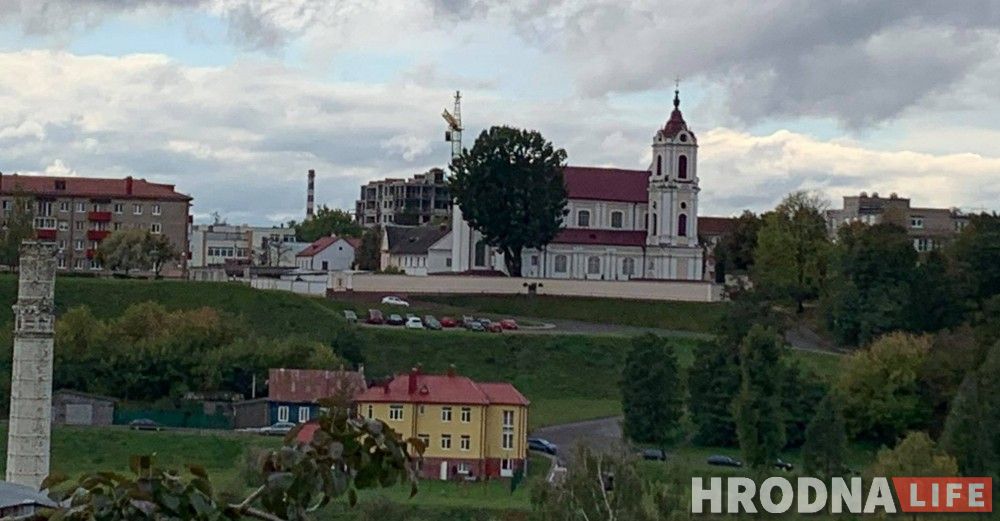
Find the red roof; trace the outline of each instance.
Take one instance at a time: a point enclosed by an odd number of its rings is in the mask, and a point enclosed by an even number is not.
[[[11,174],[13,175],[0,175],[0,193],[8,195],[18,192],[24,192],[36,195],[59,196],[120,198],[131,199],[148,199],[190,201],[191,197],[176,191],[174,185],[156,183],[130,177],[118,179],[79,177],[61,177]]]
[[[408,374],[397,375],[387,384],[370,388],[356,397],[356,402],[381,402],[404,403],[482,405],[496,404],[528,405],[528,400],[509,383],[477,383],[467,377],[456,375],[427,375],[416,370]]]
[[[360,373],[351,371],[336,371],[301,369],[270,369],[268,384],[268,398],[273,401],[290,402],[315,402],[321,399],[331,397],[345,391],[354,396],[363,391],[366,387],[364,378]]]
[[[663,135],[669,139],[673,139],[682,131],[686,131],[690,135],[693,142],[697,142],[695,135],[688,128],[679,108],[680,101],[679,98],[679,91],[675,91],[675,97],[673,101],[674,107],[669,119],[662,130]]]
[[[337,242],[338,238],[334,236],[328,236],[319,238],[297,254],[297,257],[311,257],[321,252],[331,245]]]
[[[561,230],[557,236],[550,242],[557,244],[582,244],[616,246],[644,246],[648,234],[643,230],[616,230],[594,229],[566,228]]]
[[[302,425],[296,436],[296,440],[298,443],[307,444],[311,442],[315,432],[319,430],[319,424],[313,420]]]
[[[360,238],[352,237],[345,237],[344,240],[354,248],[356,249],[360,248],[362,242]]]
[[[698,219],[698,234],[706,236],[716,236],[725,234],[732,230],[735,225],[737,219],[728,217],[716,217],[700,216]]]
[[[649,172],[644,170],[631,170],[608,168],[566,166],[563,171],[564,179],[569,199],[578,199],[642,203],[648,202],[648,182]]]

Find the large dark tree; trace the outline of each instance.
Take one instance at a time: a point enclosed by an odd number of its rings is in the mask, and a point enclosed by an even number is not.
[[[946,422],[943,439],[943,445],[957,460],[964,475],[993,476],[994,485],[1000,492],[1000,344],[996,344],[991,350],[984,363],[978,368],[967,375],[952,403],[950,412]]]
[[[961,274],[966,294],[978,302],[982,302],[992,296],[1000,294],[1000,262],[996,262],[1000,257],[1000,215],[981,214],[972,216],[969,223],[951,246],[950,252]]]
[[[732,230],[722,236],[715,248],[716,267],[717,275],[723,279],[717,282],[723,282],[726,273],[748,273],[754,264],[754,250],[757,244],[757,235],[762,223],[762,218],[747,209],[736,219]]]
[[[382,228],[378,225],[365,230],[361,238],[361,243],[359,248],[356,253],[356,261],[358,265],[358,269],[370,271],[376,271],[380,269],[380,262],[382,239]]]
[[[807,473],[827,478],[843,474],[848,441],[845,422],[834,393],[829,393],[820,402],[805,431],[805,441],[802,448],[802,456]]]
[[[296,230],[296,236],[299,241],[312,242],[322,237],[335,235],[342,237],[361,237],[363,231],[361,225],[357,223],[349,212],[338,209],[331,209],[324,205],[317,209],[314,216],[298,223],[293,221],[288,224]]]
[[[740,364],[741,380],[740,391],[732,405],[736,423],[736,430],[742,454],[747,464],[753,467],[764,467],[772,465],[786,444],[785,412],[781,402],[781,383],[774,376],[774,369],[781,366],[784,347],[779,337],[773,330],[757,325],[752,328],[740,346]]]
[[[621,383],[624,417],[624,434],[635,442],[653,444],[665,449],[680,437],[684,402],[683,386],[679,377],[677,357],[672,346],[666,344],[664,340],[651,333],[632,339],[632,347],[627,355]]]
[[[567,200],[567,194],[562,173],[567,155],[563,149],[557,149],[538,132],[502,126],[494,126],[480,135],[471,149],[464,150],[461,156],[453,161],[450,189],[470,225],[482,233],[486,242],[503,253],[507,270],[511,277],[521,276],[521,256],[524,248],[542,248],[554,238],[562,226]]]

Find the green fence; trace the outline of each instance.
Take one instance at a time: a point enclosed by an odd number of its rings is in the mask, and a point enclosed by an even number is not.
[[[206,429],[232,429],[232,420],[223,414],[207,415],[200,409],[170,410],[142,409],[127,409],[119,408],[115,410],[114,421],[115,425],[126,425],[130,422],[137,419],[150,419],[166,427]]]

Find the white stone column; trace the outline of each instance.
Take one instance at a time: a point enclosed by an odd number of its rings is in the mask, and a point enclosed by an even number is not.
[[[50,452],[54,319],[54,289],[56,266],[56,245],[48,242],[24,241],[21,246],[18,300],[14,306],[15,324],[6,477],[7,481],[38,489],[50,470]]]

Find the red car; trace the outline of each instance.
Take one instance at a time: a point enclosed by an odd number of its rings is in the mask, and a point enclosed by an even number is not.
[[[486,326],[486,331],[494,333],[502,333],[504,329],[499,322],[492,322]]]
[[[509,330],[519,330],[518,325],[514,319],[502,319],[499,323],[502,329]]]
[[[383,315],[380,310],[374,309],[368,309],[368,316],[366,320],[367,324],[384,324],[384,319]]]
[[[439,322],[443,328],[453,328],[457,326],[457,322],[454,318],[445,316],[441,318]]]

